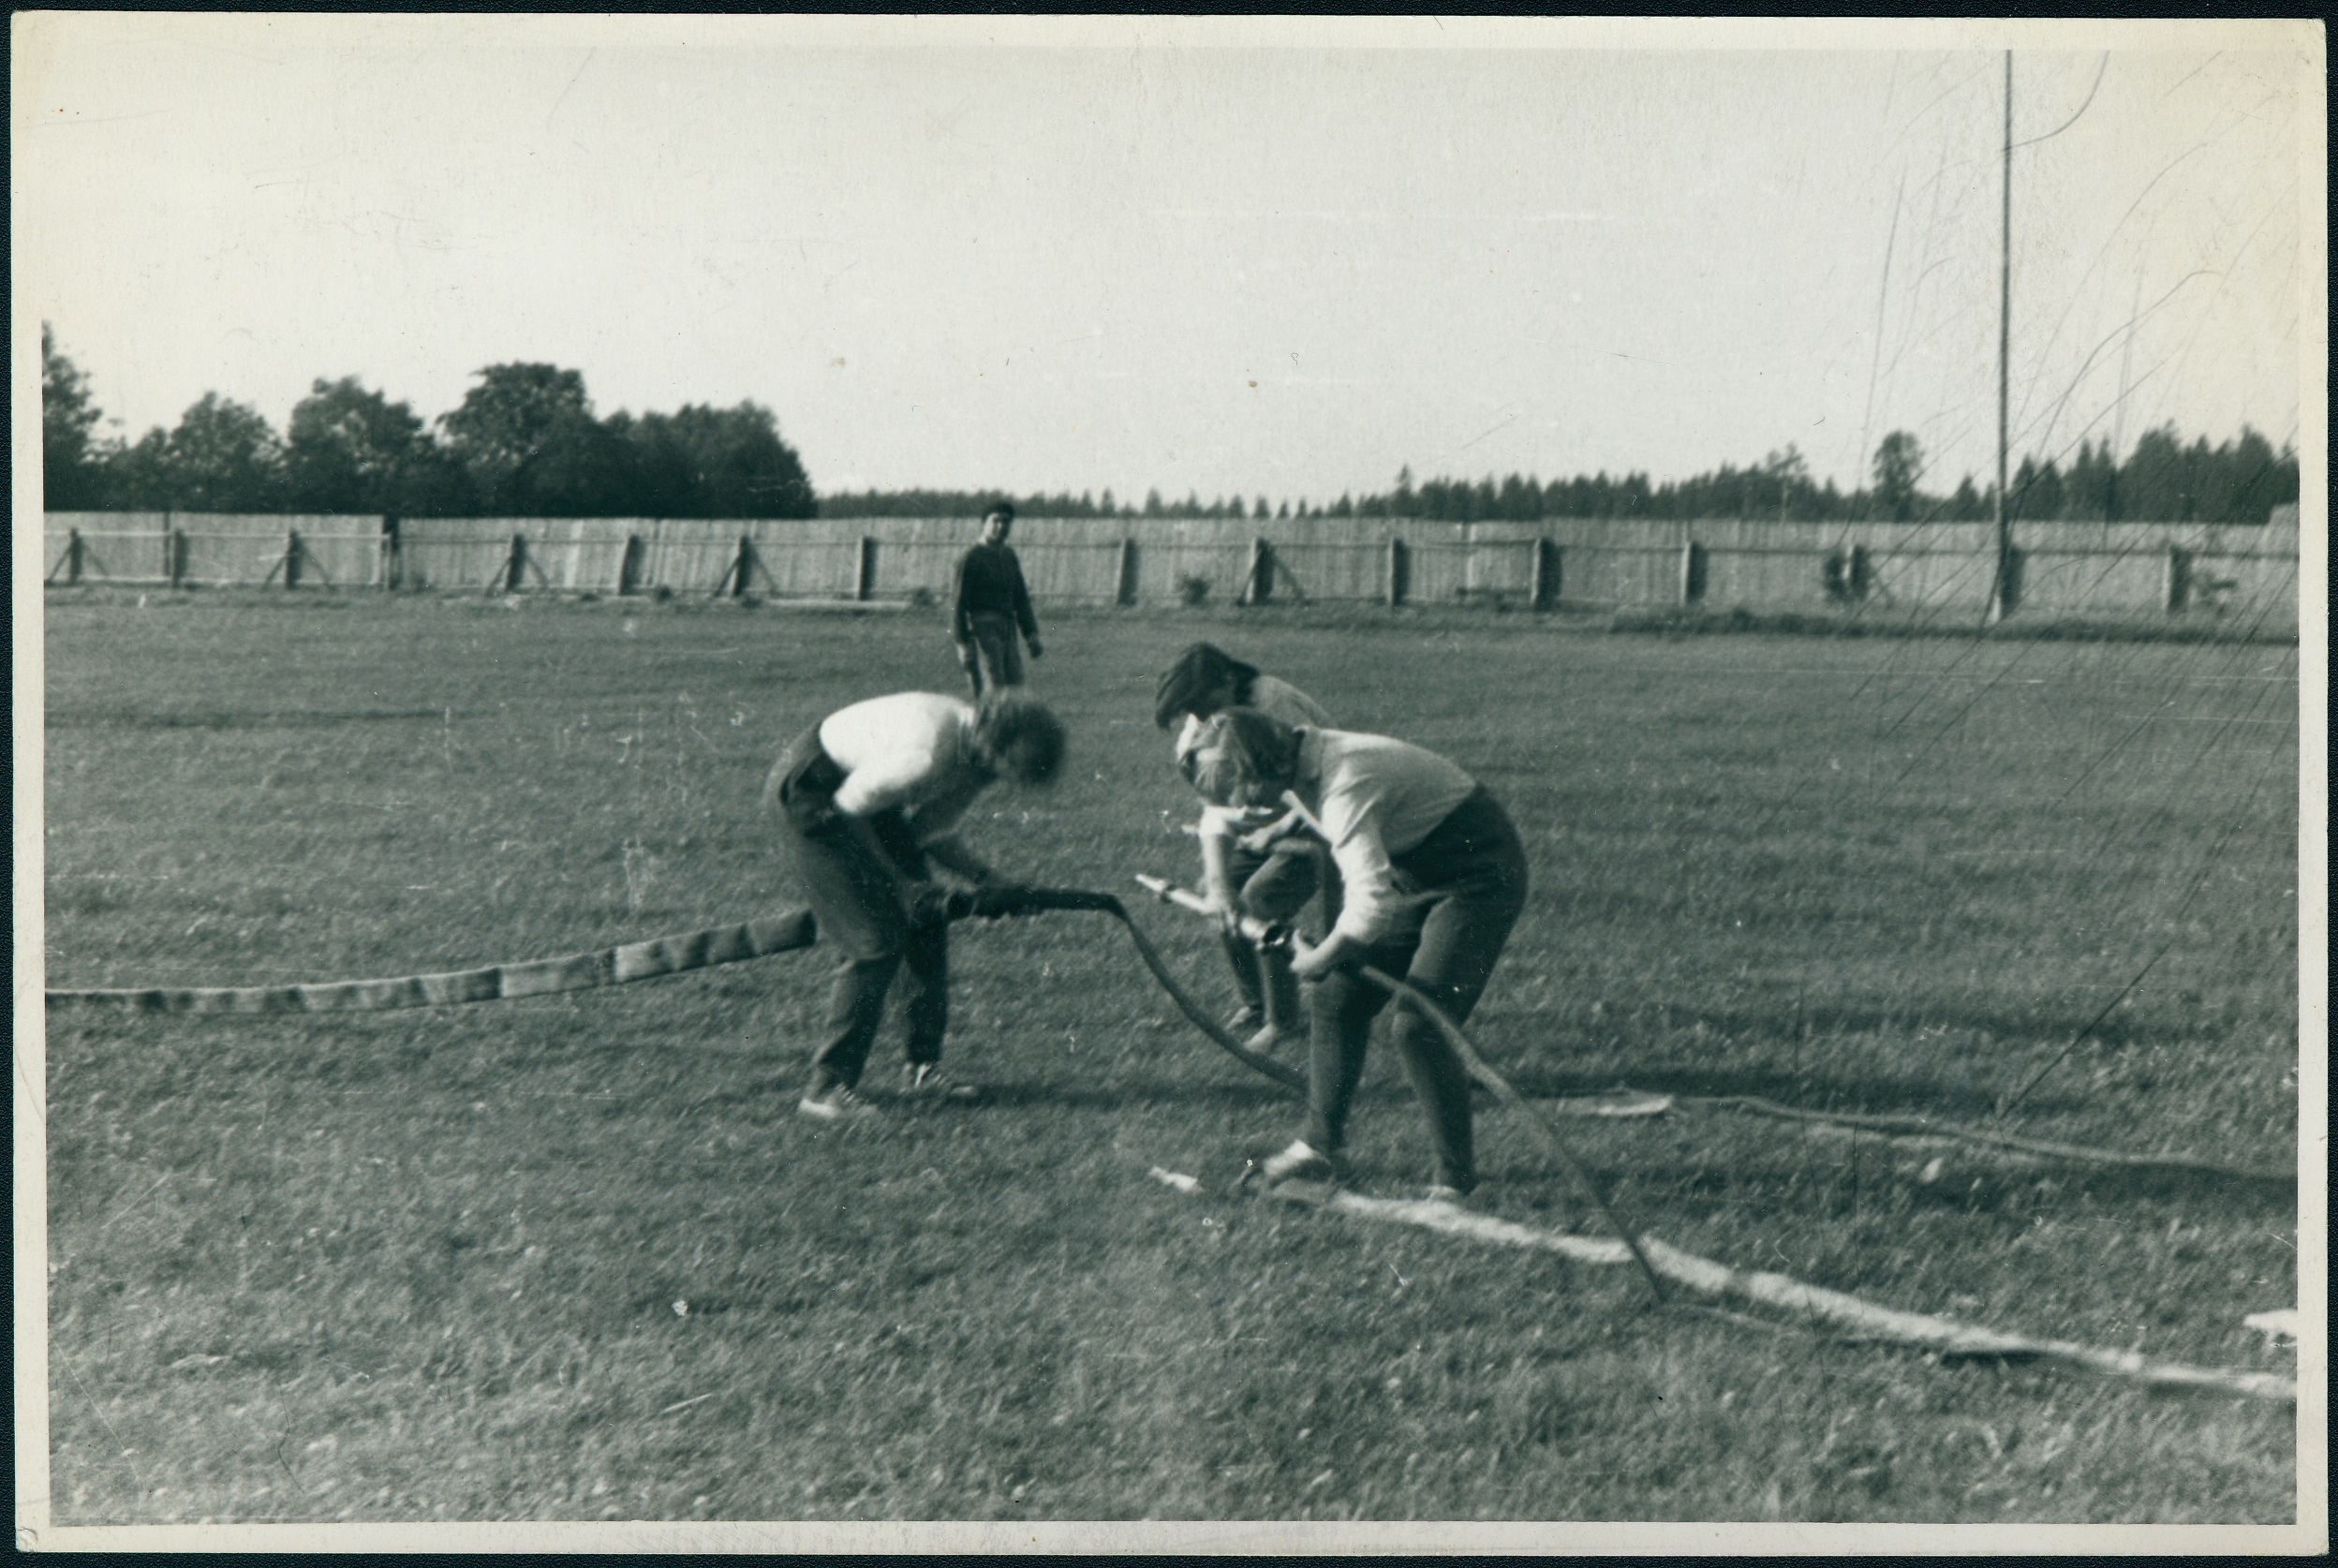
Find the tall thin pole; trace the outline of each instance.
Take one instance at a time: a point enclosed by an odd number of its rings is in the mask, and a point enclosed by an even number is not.
[[[2014,557],[2010,532],[2007,481],[2009,323],[2010,308],[2010,172],[2013,56],[2009,49],[2005,55],[2004,123],[2001,191],[2001,271],[1995,525],[1996,569],[1989,615],[1991,624],[2001,620],[2012,610]]]

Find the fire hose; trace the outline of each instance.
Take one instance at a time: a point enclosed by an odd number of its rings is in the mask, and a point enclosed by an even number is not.
[[[1519,1115],[1559,1160],[1629,1250],[1659,1303],[1667,1299],[1665,1285],[1641,1242],[1637,1228],[1624,1221],[1596,1180],[1550,1123],[1487,1062],[1456,1023],[1435,1002],[1413,986],[1369,965],[1357,964],[1354,971],[1422,1016],[1451,1046],[1468,1072]],[[1159,878],[1140,874],[1135,880],[1162,901],[1215,919],[1220,915],[1206,899]],[[1290,928],[1237,915],[1233,920],[1241,934],[1254,941],[1300,946]]]
[[[1105,913],[1118,921],[1130,937],[1143,963],[1183,1014],[1212,1043],[1253,1070],[1295,1092],[1306,1091],[1304,1074],[1249,1048],[1210,1017],[1206,1010],[1170,971],[1155,946],[1132,919],[1119,898],[1108,893],[1048,887],[1010,885],[950,893],[943,902],[948,918],[996,918],[1049,910],[1086,910]]]
[[[794,910],[763,919],[538,960],[386,979],[274,985],[49,989],[44,998],[50,1009],[90,1007],[145,1013],[247,1015],[371,1011],[511,999],[632,983],[810,948],[817,941],[817,922],[809,910]],[[1219,1047],[1291,1092],[1304,1092],[1304,1074],[1249,1049],[1217,1023],[1175,976],[1118,898],[1109,894],[1071,889],[1005,885],[939,893],[921,912],[928,920],[994,919],[1051,910],[1089,910],[1108,914],[1123,925],[1146,967],[1188,1019]]]
[[[274,1014],[380,1010],[508,999],[625,984],[809,948],[817,941],[817,922],[809,910],[791,910],[776,917],[540,960],[389,979],[244,987],[49,989],[47,1006],[100,1006],[143,1013]],[[1104,912],[1121,924],[1148,971],[1190,1022],[1221,1050],[1291,1092],[1305,1093],[1306,1076],[1236,1041],[1178,981],[1118,897],[1099,891],[1006,884],[933,893],[915,912],[926,920],[996,919],[1052,910]],[[1423,1013],[1453,1045],[1471,1072],[1526,1116],[1624,1239],[1661,1300],[1665,1291],[1639,1243],[1570,1150],[1429,999],[1407,984],[1367,967],[1359,972]],[[1158,879],[1138,879],[1166,900],[1179,902]],[[1285,938],[1259,926],[1253,935]]]
[[[758,921],[721,926],[545,959],[388,979],[258,986],[151,987],[46,990],[48,1008],[111,1008],[138,1013],[208,1013],[259,1014],[383,1010],[508,999],[634,982],[812,947],[818,934],[810,911],[798,910]]]
[[[44,994],[49,1008],[112,1008],[136,1013],[274,1014],[379,1010],[518,998],[636,982],[809,948],[818,939],[812,913],[796,909],[772,917],[545,959],[392,979],[264,986],[52,989]],[[1522,1114],[1586,1189],[1663,1301],[1657,1265],[1695,1294],[1736,1295],[1951,1354],[2039,1356],[2168,1388],[2212,1388],[2295,1402],[2294,1379],[2150,1362],[2138,1354],[2006,1335],[1888,1309],[1780,1277],[1732,1270],[1641,1237],[1622,1221],[1557,1134],[1476,1052],[1457,1026],[1414,988],[1368,967],[1358,971],[1421,1013],[1450,1043],[1473,1075]],[[1121,922],[1148,969],[1181,1011],[1212,1043],[1285,1088],[1304,1091],[1303,1075],[1244,1046],[1215,1022],[1176,978],[1119,899],[1104,892],[1003,885],[943,894],[925,912],[927,919],[993,919],[1055,910],[1103,912]],[[1558,1250],[1597,1263],[1600,1242],[1540,1233],[1443,1206],[1396,1203],[1335,1191],[1327,1201],[1336,1207]],[[1206,901],[1158,879],[1138,879],[1162,901],[1211,913]],[[1283,935],[1251,921],[1244,929],[1254,938]]]
[[[1782,1309],[1813,1324],[1952,1356],[2046,1360],[2170,1391],[2222,1392],[2293,1404],[2296,1381],[2277,1374],[2185,1365],[2062,1340],[1999,1332],[1929,1315],[1878,1307],[1857,1296],[1771,1273],[1737,1269],[1640,1235],[1619,1217],[1591,1176],[1546,1121],[1481,1058],[1457,1025],[1415,988],[1366,965],[1356,971],[1420,1013],[1442,1032],[1472,1074],[1525,1117],[1591,1194],[1622,1244],[1613,1256],[1602,1250],[1617,1245],[1551,1233],[1438,1204],[1384,1200],[1337,1190],[1307,1200],[1367,1218],[1398,1220],[1503,1244],[1555,1250],[1586,1262],[1621,1262],[1626,1255],[1639,1265],[1660,1303],[1671,1304],[1663,1280],[1669,1279],[1693,1294]],[[1161,900],[1215,919],[1219,914],[1206,899],[1161,879],[1142,875],[1136,880]],[[1285,930],[1244,916],[1238,927],[1255,941],[1289,939]],[[1155,1170],[1155,1176],[1191,1191],[1189,1179]]]

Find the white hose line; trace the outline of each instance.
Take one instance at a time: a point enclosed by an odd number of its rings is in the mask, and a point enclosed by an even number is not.
[[[2039,1339],[1961,1324],[1950,1319],[1879,1307],[1849,1294],[1811,1285],[1779,1274],[1736,1269],[1644,1235],[1639,1240],[1649,1262],[1664,1278],[1702,1297],[1752,1303],[1881,1341],[1923,1349],[1948,1358],[2034,1358],[2167,1391],[2223,1393],[2290,1405],[2298,1398],[2295,1380],[2275,1374],[2191,1366],[2058,1339]],[[1594,1265],[1619,1265],[1633,1260],[1622,1242],[1546,1230],[1482,1214],[1450,1203],[1377,1198],[1319,1184],[1287,1183],[1271,1190],[1269,1195],[1365,1219],[1404,1224],[1495,1245],[1547,1251]],[[1153,1177],[1189,1193],[1191,1178],[1155,1167]]]
[[[1474,1079],[1487,1086],[1517,1111],[1566,1165],[1579,1187],[1589,1195],[1640,1267],[1659,1303],[1665,1299],[1661,1274],[1643,1246],[1637,1226],[1626,1221],[1612,1206],[1605,1191],[1559,1134],[1506,1079],[1485,1061],[1451,1017],[1417,989],[1368,965],[1358,965],[1358,972],[1413,1008],[1444,1037]]]

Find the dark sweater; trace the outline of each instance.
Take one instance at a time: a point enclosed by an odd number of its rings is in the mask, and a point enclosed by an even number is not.
[[[967,551],[958,565],[951,603],[951,623],[954,639],[963,643],[970,638],[969,617],[982,614],[1012,616],[1026,641],[1037,641],[1036,622],[1017,556],[1012,547],[1002,544],[977,544]]]

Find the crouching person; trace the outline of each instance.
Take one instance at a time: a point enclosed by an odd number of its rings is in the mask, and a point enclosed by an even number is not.
[[[1233,805],[1264,806],[1290,791],[1305,804],[1327,837],[1343,884],[1343,907],[1327,939],[1297,959],[1296,973],[1309,984],[1311,1033],[1309,1111],[1302,1137],[1264,1163],[1266,1179],[1333,1178],[1341,1171],[1351,1105],[1363,1071],[1372,1022],[1391,998],[1354,970],[1359,963],[1407,980],[1457,1022],[1467,1019],[1483,992],[1524,904],[1529,874],[1519,836],[1503,807],[1471,776],[1441,756],[1386,736],[1291,726],[1238,706],[1220,714],[1201,775]],[[1434,1027],[1408,1007],[1400,1007],[1391,1033],[1431,1132],[1439,1170],[1429,1196],[1456,1202],[1476,1187],[1470,1079],[1460,1057]]]
[[[840,954],[823,1033],[800,1113],[833,1121],[871,1112],[857,1091],[895,972],[907,969],[907,1091],[919,1095],[971,1100],[980,1091],[944,1076],[939,1065],[948,1019],[946,925],[942,891],[931,878],[935,865],[978,886],[1005,884],[957,836],[955,825],[979,793],[1000,778],[1029,787],[1052,782],[1065,752],[1064,729],[1046,707],[1019,692],[1001,691],[976,704],[938,694],[910,692],[871,699],[836,711],[794,742],[777,763],[764,791],[765,805],[775,806],[821,940]]]
[[[1293,923],[1323,887],[1328,920],[1338,912],[1337,878],[1321,875],[1323,849],[1298,816],[1279,803],[1262,811],[1246,811],[1213,803],[1206,806],[1196,826],[1203,860],[1203,888],[1221,922],[1222,941],[1243,1004],[1230,1025],[1257,1052],[1305,1032],[1299,988],[1284,949],[1259,947],[1238,931],[1242,914],[1278,925]],[[1197,761],[1209,718],[1229,706],[1251,707],[1287,724],[1329,727],[1329,716],[1305,693],[1205,642],[1187,647],[1160,680],[1157,698],[1156,725],[1166,732],[1176,726],[1175,757],[1180,775],[1195,783]]]

